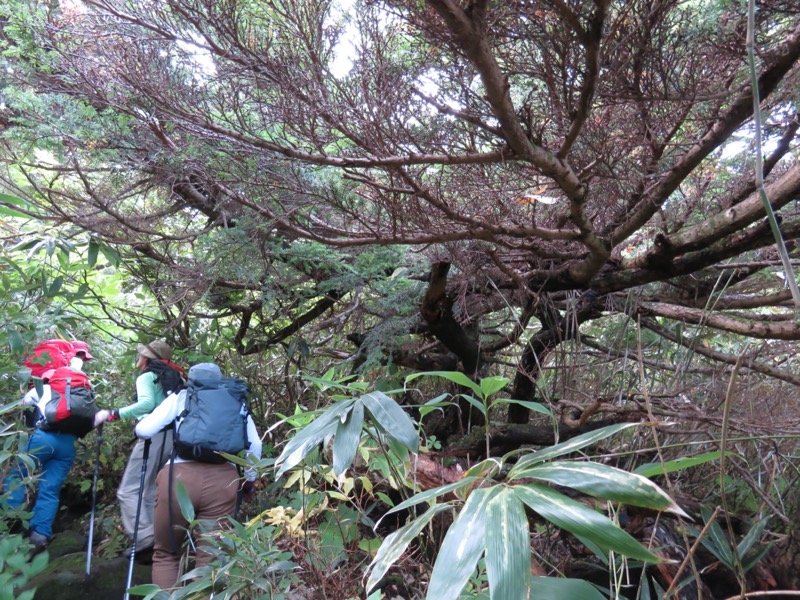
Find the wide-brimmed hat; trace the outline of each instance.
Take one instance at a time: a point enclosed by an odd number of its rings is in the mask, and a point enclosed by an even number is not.
[[[168,360],[172,357],[173,351],[171,347],[165,342],[161,340],[156,340],[149,343],[141,345],[137,347],[137,353],[149,359]]]
[[[85,342],[76,340],[71,342],[71,345],[76,354],[80,352],[84,353],[85,360],[92,360],[96,357],[90,354],[88,344]]]
[[[190,367],[188,373],[188,379],[194,380],[213,379],[220,379],[222,376],[219,366],[213,363],[199,363]]]

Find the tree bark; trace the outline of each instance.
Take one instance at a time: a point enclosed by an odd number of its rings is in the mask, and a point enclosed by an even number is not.
[[[490,440],[489,444],[491,456],[500,456],[526,445],[543,446],[550,446],[587,432],[630,420],[630,415],[612,415],[602,420],[591,421],[578,426],[573,426],[562,423],[558,425],[557,432],[552,425],[507,424],[490,430],[489,435]],[[477,460],[484,457],[486,451],[485,428],[476,426],[469,434],[448,444],[447,455],[466,456]]]

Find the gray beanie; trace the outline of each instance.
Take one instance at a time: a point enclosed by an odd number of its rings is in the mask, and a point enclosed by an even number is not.
[[[188,373],[188,379],[192,380],[215,379],[220,379],[222,376],[220,368],[215,363],[200,363],[190,367]]]

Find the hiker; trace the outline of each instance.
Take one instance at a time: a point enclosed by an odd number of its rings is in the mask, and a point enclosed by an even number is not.
[[[210,530],[222,528],[224,518],[234,515],[240,488],[246,499],[253,495],[256,472],[252,469],[246,469],[242,483],[237,468],[218,454],[209,451],[208,457],[201,449],[207,447],[197,438],[206,435],[216,438],[219,447],[224,447],[228,437],[245,450],[249,458],[260,459],[262,444],[254,423],[244,403],[246,385],[238,380],[224,379],[218,366],[213,363],[201,363],[190,367],[188,375],[188,388],[170,396],[148,416],[140,421],[135,430],[138,437],[151,438],[165,427],[174,422],[176,441],[174,457],[170,464],[163,467],[158,474],[155,513],[155,546],[153,556],[152,581],[163,589],[174,587],[179,575],[180,548],[186,535],[187,522],[181,512],[175,491],[177,481],[183,482],[195,511],[195,518],[209,523]],[[212,396],[207,404],[199,404],[190,394],[201,394],[195,390],[203,388],[212,390],[216,383],[230,382],[242,392],[240,401],[225,388],[221,387],[224,397]],[[211,561],[211,555],[203,549],[202,540],[196,551],[196,566],[203,566]],[[186,439],[193,439],[196,445],[184,453]],[[204,428],[204,423],[212,423],[216,426],[212,432]],[[202,417],[192,413],[199,406],[203,407]],[[235,447],[229,453],[236,454]]]
[[[123,526],[129,538],[136,541],[136,552],[141,558],[151,551],[153,546],[153,516],[155,497],[155,481],[158,471],[170,457],[172,449],[173,433],[171,429],[162,432],[152,438],[142,492],[143,500],[137,531],[136,516],[141,483],[141,475],[144,458],[144,440],[137,440],[132,451],[117,492]],[[174,350],[165,342],[157,340],[138,346],[136,367],[142,372],[136,379],[136,401],[126,407],[98,411],[93,421],[97,427],[101,422],[133,419],[141,420],[159,406],[168,394],[183,387],[183,369],[170,361]],[[131,547],[123,553],[130,557]]]
[[[94,395],[82,370],[83,362],[94,358],[85,343],[81,343],[81,358],[73,358],[70,365],[48,370],[42,374],[41,397],[35,386],[31,388],[22,399],[22,405],[32,406],[34,430],[29,439],[26,452],[33,460],[40,475],[37,483],[38,489],[29,526],[29,539],[37,551],[45,548],[53,536],[53,524],[58,513],[60,491],[75,459],[77,439],[87,434],[93,427],[91,415],[95,411]],[[20,509],[26,501],[26,489],[21,480],[28,475],[28,468],[19,460],[3,482],[3,491],[8,492],[7,507],[14,509]],[[86,416],[58,416],[63,420],[55,421],[56,410],[50,400],[59,400],[57,394],[63,395],[71,384],[73,408],[77,405],[78,386],[85,385],[83,392],[88,404]]]
[[[75,355],[70,361],[70,366],[78,370],[82,370],[83,363],[90,360],[93,360],[94,358],[89,351],[88,343],[77,340],[70,343]]]

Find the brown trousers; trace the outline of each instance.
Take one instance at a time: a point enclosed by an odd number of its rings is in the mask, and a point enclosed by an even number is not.
[[[154,546],[152,576],[152,581],[163,589],[174,587],[178,578],[182,544],[186,536],[187,522],[181,512],[176,493],[177,482],[181,481],[186,488],[195,512],[195,519],[208,521],[208,529],[219,529],[224,518],[233,515],[239,483],[237,470],[231,463],[224,463],[219,465],[195,462],[173,464],[172,494],[170,499],[169,488],[170,464],[165,465],[158,474],[154,521]],[[209,563],[212,556],[198,547],[196,554],[196,567]],[[174,551],[170,534],[170,525],[173,529],[176,551]],[[170,523],[170,501],[172,506],[172,523]]]

